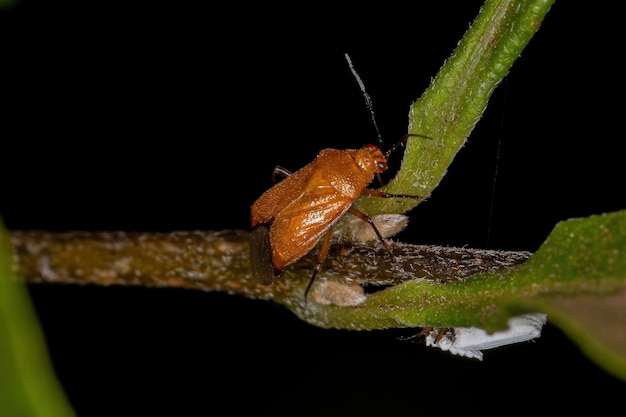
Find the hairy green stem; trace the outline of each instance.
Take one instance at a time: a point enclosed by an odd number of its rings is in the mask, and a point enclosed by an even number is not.
[[[396,176],[384,189],[390,193],[429,196],[443,178],[450,164],[480,119],[493,92],[503,79],[537,30],[555,0],[489,0],[484,3],[477,17],[452,54],[446,61],[423,94],[410,108],[408,130],[411,134],[424,135],[430,138],[412,137],[408,140],[401,167]],[[382,213],[404,213],[418,205],[420,200],[404,200],[364,198],[359,201],[359,206],[370,215]]]

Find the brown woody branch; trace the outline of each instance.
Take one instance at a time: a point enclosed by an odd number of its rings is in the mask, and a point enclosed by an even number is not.
[[[286,298],[301,294],[310,277],[315,260],[315,250],[285,270],[282,276],[269,286],[260,285],[252,279],[248,253],[248,232],[239,230],[215,231],[190,231],[166,233],[90,232],[78,231],[56,233],[39,231],[12,231],[9,236],[14,249],[14,267],[27,283],[58,283],[104,285],[135,285],[151,287],[180,287],[208,291],[221,291],[251,298],[268,299],[284,303]],[[367,291],[373,291],[411,279],[427,279],[441,282],[462,280],[476,273],[509,268],[526,260],[531,253],[417,245],[390,242],[391,252],[378,242],[371,244],[340,241],[333,245],[318,278],[322,282],[336,281],[348,285],[359,285]]]

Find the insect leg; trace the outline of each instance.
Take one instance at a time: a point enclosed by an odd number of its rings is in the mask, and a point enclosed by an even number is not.
[[[280,175],[283,179],[292,175],[292,172],[280,166],[276,166],[273,171],[272,174],[272,182],[274,185],[277,181],[276,179],[277,175]]]
[[[418,332],[408,336],[399,337],[399,340],[409,340],[421,337],[434,330],[434,328],[432,327],[424,327]]]
[[[370,224],[380,241],[387,247],[388,247],[388,243],[387,243],[371,218],[365,213],[351,206],[348,210],[350,213],[356,216],[366,222]]]
[[[323,240],[313,273],[307,286],[304,295],[304,299],[305,305],[307,301],[307,297],[308,293],[311,288],[315,278],[323,263],[327,255],[329,250],[332,237],[332,227],[324,234]]]

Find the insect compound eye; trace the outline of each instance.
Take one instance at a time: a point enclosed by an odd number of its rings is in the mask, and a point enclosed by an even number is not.
[[[381,172],[386,170],[387,169],[387,165],[386,163],[381,161],[377,161],[376,164],[379,169]]]

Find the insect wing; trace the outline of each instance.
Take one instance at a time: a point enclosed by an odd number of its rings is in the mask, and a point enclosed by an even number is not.
[[[254,227],[258,224],[271,222],[277,214],[286,206],[303,194],[311,174],[310,166],[306,166],[278,183],[264,193],[256,200],[251,209],[251,226]]]
[[[261,285],[268,285],[272,283],[275,277],[275,273],[272,258],[272,251],[270,241],[269,227],[265,224],[261,224],[252,229],[249,236],[249,245],[251,269],[254,277]]]
[[[271,227],[271,237],[274,247],[274,259],[276,266],[280,268],[282,264],[287,264],[297,259],[312,249],[325,232],[329,230],[340,217],[347,211],[354,201],[342,195],[329,185],[322,185],[308,188],[306,192],[299,198],[293,201],[279,212]]]

